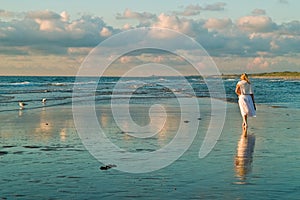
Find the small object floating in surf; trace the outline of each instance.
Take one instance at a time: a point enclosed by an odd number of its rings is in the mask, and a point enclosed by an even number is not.
[[[117,166],[113,164],[109,164],[109,165],[102,166],[101,165],[100,170],[107,170],[114,167],[118,167]]]
[[[47,100],[46,98],[43,98],[42,101],[43,104],[45,104]]]

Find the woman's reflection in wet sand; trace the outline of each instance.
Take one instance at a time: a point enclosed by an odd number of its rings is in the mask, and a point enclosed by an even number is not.
[[[246,181],[247,174],[251,171],[252,165],[252,160],[255,143],[255,136],[252,134],[247,134],[247,136],[243,133],[238,143],[237,149],[237,153],[235,159],[235,168],[236,176],[239,180],[240,181],[236,183],[239,184],[244,184],[248,183]]]

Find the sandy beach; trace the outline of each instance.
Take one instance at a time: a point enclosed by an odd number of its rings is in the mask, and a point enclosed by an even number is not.
[[[136,200],[220,200],[300,200],[300,194],[300,47],[300,0],[249,1],[227,0],[217,1],[118,1],[39,1],[24,1],[10,0],[1,2],[0,20],[0,200]]]
[[[221,136],[216,145],[207,157],[199,160],[198,153],[210,119],[209,99],[200,97],[199,102],[201,110],[201,116],[197,119],[184,122],[180,121],[180,113],[176,107],[170,107],[168,117],[163,129],[156,136],[137,142],[130,136],[120,131],[115,125],[109,106],[105,104],[97,106],[97,115],[100,123],[103,127],[111,141],[131,152],[149,152],[167,144],[174,137],[173,133],[181,122],[189,126],[199,120],[199,130],[191,146],[180,158],[170,165],[162,169],[149,173],[135,174],[122,172],[112,168],[108,170],[100,170],[100,167],[109,163],[101,163],[89,154],[82,143],[74,126],[71,106],[63,106],[6,112],[0,114],[1,122],[0,145],[1,187],[0,198],[5,199],[128,199],[136,198],[143,199],[168,199],[172,198],[189,199],[250,199],[261,197],[268,199],[286,198],[295,200],[299,195],[299,145],[299,110],[295,109],[273,107],[265,105],[258,105],[257,117],[249,120],[249,133],[252,138],[250,145],[241,140],[241,119],[237,104],[227,103],[227,115],[225,125]],[[148,124],[148,119],[145,115],[145,111],[149,106],[140,104],[132,106],[131,113],[142,124]],[[240,159],[239,163],[235,162],[238,156]],[[170,101],[166,100],[166,104],[171,105]],[[247,153],[249,149],[254,152]]]

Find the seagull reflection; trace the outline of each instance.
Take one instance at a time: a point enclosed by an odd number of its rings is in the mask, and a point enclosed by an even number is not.
[[[255,143],[255,136],[251,134],[248,134],[245,138],[245,136],[246,135],[242,134],[240,139],[238,143],[237,152],[235,159],[235,165],[236,177],[241,181],[237,183],[240,184],[246,184],[246,180],[247,174],[251,171],[252,165],[252,160]]]
[[[21,108],[18,113],[18,116],[21,117],[22,117],[23,113],[23,110]]]

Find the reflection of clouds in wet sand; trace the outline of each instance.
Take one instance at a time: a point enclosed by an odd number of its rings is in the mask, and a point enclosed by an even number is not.
[[[133,122],[142,127],[146,127],[142,134],[148,133],[149,137],[143,138],[137,138],[133,135],[137,135],[140,133],[131,127],[130,123],[132,123],[128,116],[123,113],[118,113],[120,128],[116,123],[109,107],[103,107],[99,108],[98,113],[98,117],[99,123],[105,135],[110,138],[120,146],[125,148],[135,143],[139,143],[140,146],[142,143],[150,145],[153,149],[162,147],[169,143],[174,136],[179,126],[181,120],[181,116],[179,108],[171,105],[163,105],[166,113],[166,119],[164,115],[164,111],[158,110],[152,114],[150,119],[149,112],[150,105],[136,105],[131,108],[130,112]],[[122,133],[123,142],[119,140],[121,135],[116,135],[116,133]],[[122,143],[126,141],[131,143],[124,143]],[[151,145],[146,142],[150,142],[151,140]],[[153,136],[152,133],[156,133]]]
[[[238,143],[237,152],[235,159],[235,169],[236,175],[240,182],[237,183],[240,184],[244,184],[248,183],[246,181],[247,174],[251,171],[252,164],[252,160],[255,143],[255,136],[250,134],[249,133],[247,137],[245,137],[243,133]]]
[[[53,117],[51,117],[47,114],[46,110],[42,110],[37,116],[36,123],[36,127],[34,133],[34,137],[40,141],[47,141],[51,140],[52,137],[53,127],[54,129],[53,124],[55,124]]]
[[[61,141],[65,141],[67,137],[67,129],[66,128],[62,128],[60,131],[60,139]]]
[[[13,117],[15,116],[9,114],[5,117],[5,113],[0,113],[2,114],[1,119],[5,118],[5,123],[1,123],[0,137],[4,139],[8,139],[14,137],[16,141],[21,138],[22,140],[26,140],[33,139],[33,141],[42,142],[47,142],[53,140],[53,138],[57,138],[61,141],[66,141],[72,132],[74,126],[71,109],[46,109],[44,106],[42,109],[30,110],[19,110],[17,114],[18,117]],[[18,132],[18,137],[15,137],[15,132]],[[1,122],[4,122],[2,119]]]
[[[38,138],[38,140],[50,140],[57,135],[59,135],[59,139],[62,141],[65,141],[68,135],[67,134],[68,132],[66,127],[73,127],[73,123],[71,119],[67,116],[61,114],[57,115],[56,114],[58,113],[49,113],[44,109],[40,111],[39,118],[38,116],[39,121],[36,126],[34,133],[35,133],[35,138]]]

